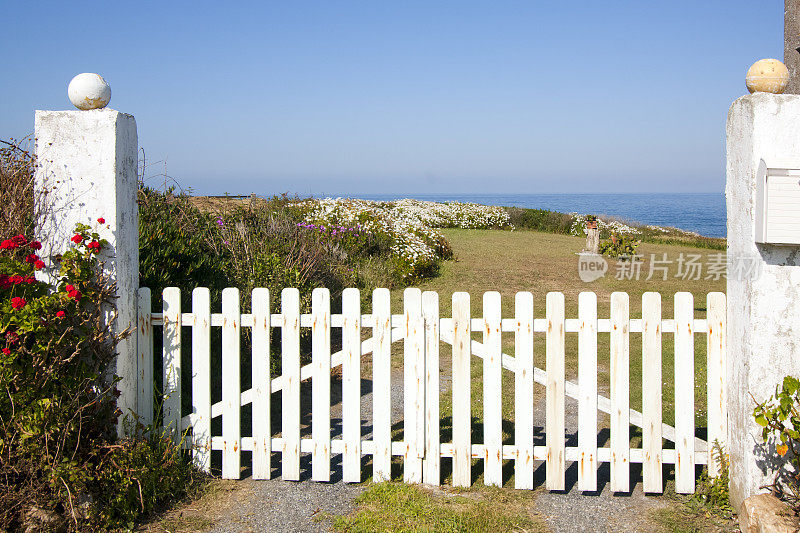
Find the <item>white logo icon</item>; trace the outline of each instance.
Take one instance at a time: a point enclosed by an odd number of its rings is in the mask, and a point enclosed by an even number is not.
[[[581,280],[587,283],[592,282],[604,276],[608,269],[608,263],[602,256],[593,254],[580,254],[578,262],[578,273]]]

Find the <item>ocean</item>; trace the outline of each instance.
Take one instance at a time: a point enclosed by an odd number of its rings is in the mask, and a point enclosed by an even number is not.
[[[504,194],[489,195],[473,194],[417,194],[395,195],[385,194],[357,195],[360,199],[386,201],[407,198],[439,202],[454,201],[493,205],[545,209],[556,211],[615,216],[621,220],[650,225],[670,226],[712,237],[726,237],[726,209],[724,193],[675,193],[641,194]]]

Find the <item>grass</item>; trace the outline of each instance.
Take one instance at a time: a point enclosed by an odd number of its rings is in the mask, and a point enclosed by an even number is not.
[[[334,517],[333,524],[338,531],[357,532],[392,531],[405,532],[428,531],[447,532],[525,531],[530,532],[544,532],[549,530],[542,519],[532,511],[533,493],[484,488],[480,490],[458,491],[453,489],[445,490],[389,482],[370,485],[356,500],[358,507],[351,515]]]
[[[488,230],[443,229],[457,256],[457,260],[445,262],[440,276],[419,285],[421,289],[439,292],[441,317],[451,317],[452,294],[457,291],[470,292],[473,318],[482,316],[482,293],[495,290],[501,292],[503,317],[513,317],[515,292],[530,291],[534,294],[534,311],[537,318],[544,318],[546,293],[552,291],[564,292],[567,318],[577,318],[577,302],[580,291],[594,291],[598,296],[598,318],[609,318],[611,294],[617,290],[629,293],[631,318],[641,317],[641,297],[645,291],[656,291],[662,294],[662,316],[669,319],[674,313],[674,293],[686,290],[694,295],[696,318],[705,318],[706,294],[713,291],[725,291],[725,278],[705,280],[706,272],[697,280],[676,278],[678,257],[700,254],[700,263],[706,264],[709,256],[720,252],[685,246],[645,243],[639,249],[644,258],[641,280],[615,279],[614,261],[609,261],[609,270],[605,277],[591,283],[584,283],[578,278],[576,253],[582,249],[585,239],[564,235],[529,231],[507,232]],[[705,371],[706,344],[702,333],[695,336],[695,387],[696,427],[704,427],[706,422]],[[671,424],[674,419],[673,355],[674,351],[673,334],[663,334],[663,420]],[[632,408],[641,410],[642,386],[641,333],[630,333],[630,399]],[[474,442],[482,442],[482,364],[475,358],[472,365],[472,403]],[[514,395],[513,374],[503,372],[503,394],[504,444],[513,443]],[[598,383],[601,394],[609,395],[609,333],[600,333],[598,337]],[[566,333],[566,378],[575,379],[577,375],[577,333]],[[659,275],[648,281],[651,254],[662,260],[663,254],[677,262],[670,265],[666,281]],[[451,393],[443,393],[441,397],[442,437],[446,443],[450,429]],[[536,366],[544,368],[544,333],[536,333],[534,357]],[[450,345],[441,344],[441,373],[446,380],[450,373]],[[503,333],[503,352],[514,355],[513,333]],[[402,290],[393,292],[393,313],[402,313]],[[394,363],[402,366],[402,342],[394,345]],[[544,399],[544,388],[536,386],[534,402]],[[608,418],[600,412],[600,427],[608,427]],[[636,430],[632,431],[634,447],[639,444]],[[480,341],[480,332],[473,337]],[[394,437],[400,438],[401,430]],[[513,477],[505,480],[508,485]]]

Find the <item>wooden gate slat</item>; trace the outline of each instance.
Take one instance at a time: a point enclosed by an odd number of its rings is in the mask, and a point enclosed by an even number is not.
[[[211,446],[211,336],[210,290],[206,288],[195,288],[192,292],[192,311],[193,315],[192,334],[192,407],[195,416],[192,429],[193,433],[193,460],[196,467],[205,472],[210,472]]]
[[[300,323],[299,290],[295,288],[284,288],[281,294],[282,321],[281,336],[282,341],[281,354],[283,382],[282,399],[282,425],[281,429],[282,437],[282,479],[287,480],[299,480],[300,474],[300,353],[299,349]]]
[[[421,305],[421,290],[417,288],[406,288],[404,292],[404,318],[406,330],[404,346],[404,438],[406,451],[404,461],[404,481],[411,483],[422,483],[422,459],[424,455],[424,334]]]
[[[546,371],[547,375],[546,396],[546,486],[548,490],[564,490],[565,486],[565,330],[564,326],[565,316],[564,293],[551,292],[546,295],[546,316],[547,320],[546,343]]]
[[[611,416],[611,490],[615,492],[628,492],[630,484],[630,440],[629,417],[630,394],[629,333],[629,298],[627,293],[615,292],[611,294],[610,373],[610,385],[613,408]]]
[[[483,342],[488,354],[483,360],[483,396],[484,422],[483,427],[485,452],[484,461],[484,485],[502,486],[502,369],[501,362],[502,346],[501,323],[501,296],[499,292],[492,291],[484,293],[483,300]]]
[[[662,366],[661,295],[656,292],[646,292],[642,298],[642,313],[643,321],[642,332],[643,410],[642,445],[644,456],[642,471],[643,475],[643,491],[650,493],[661,493],[663,489],[662,468],[663,462],[662,439],[662,397],[663,393],[662,376]]]
[[[373,480],[377,482],[390,480],[391,474],[391,325],[390,290],[383,288],[373,290],[373,317],[374,321],[373,334],[374,343],[373,357],[373,439],[375,448],[373,456]]]
[[[707,294],[707,368],[708,444],[708,455],[707,460],[709,477],[717,477],[720,473],[720,466],[717,459],[714,455],[714,448],[715,440],[726,450],[727,428],[726,347],[726,298],[724,293],[716,292]]]
[[[517,447],[517,453],[514,465],[515,489],[534,489],[534,427],[533,412],[534,360],[533,353],[534,325],[534,312],[533,295],[529,292],[518,292],[515,297],[515,358],[517,365],[514,378],[515,386],[515,443]]]
[[[240,426],[241,387],[240,372],[240,305],[239,290],[235,288],[225,288],[222,294],[222,312],[223,316],[222,335],[222,394],[223,408],[222,421],[223,443],[222,474],[223,479],[240,479],[240,455],[241,449]]]
[[[693,295],[688,292],[677,292],[675,296],[675,322],[676,326],[675,341],[674,389],[675,393],[675,426],[676,438],[675,442],[676,458],[675,491],[679,493],[693,493],[695,487],[694,414],[694,345],[692,320],[694,312]]]
[[[578,422],[579,426],[578,437],[579,456],[578,467],[578,486],[581,491],[597,491],[597,485],[597,373],[597,298],[594,292],[580,292],[579,297],[579,312],[580,330],[578,336],[578,383],[580,391],[578,411]]]
[[[471,437],[471,335],[470,294],[465,292],[457,292],[452,295],[452,308],[454,331],[452,349],[452,368],[453,470],[453,487],[469,487],[471,483],[471,468],[472,460]]]
[[[312,292],[312,363],[313,367],[312,386],[312,438],[314,443],[312,453],[312,480],[325,482],[330,481],[331,444],[331,407],[330,384],[331,332],[330,291],[325,288],[315,288]]]
[[[423,482],[430,485],[440,485],[440,427],[439,396],[440,386],[439,341],[440,335],[439,326],[439,297],[437,292],[427,291],[422,293],[422,308],[425,332],[425,457],[423,461]]]
[[[270,296],[268,288],[254,288],[251,299],[253,321],[252,336],[252,355],[251,359],[252,377],[252,427],[253,435],[252,474],[253,479],[271,479],[271,386],[270,365],[271,361],[270,350]]]
[[[180,289],[173,287],[164,288],[162,293],[163,307],[163,392],[164,396],[162,405],[163,413],[163,425],[166,430],[173,432],[173,437],[176,443],[180,442],[182,436],[181,415],[181,399],[182,395],[181,378],[181,337],[182,319],[180,295]]]
[[[343,375],[342,420],[342,431],[344,444],[343,463],[343,481],[348,482],[361,482],[361,435],[360,431],[361,417],[360,393],[361,335],[360,293],[358,289],[348,288],[343,291],[342,300],[343,327],[342,332],[342,344],[344,355],[342,366]]]
[[[137,302],[138,310],[138,339],[137,343],[138,351],[138,362],[137,413],[143,425],[148,426],[152,424],[154,415],[153,410],[154,388],[154,363],[153,359],[154,353],[151,292],[149,288],[139,288]]]

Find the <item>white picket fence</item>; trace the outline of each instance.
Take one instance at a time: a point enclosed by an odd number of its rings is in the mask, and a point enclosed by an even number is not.
[[[271,476],[271,454],[279,451],[282,479],[299,480],[301,453],[311,453],[311,480],[329,481],[332,454],[342,454],[342,474],[344,482],[362,482],[361,456],[371,455],[374,480],[389,480],[392,456],[403,456],[404,481],[440,485],[442,457],[452,458],[452,485],[471,486],[473,459],[482,459],[485,485],[502,485],[502,462],[513,459],[515,488],[533,489],[535,461],[546,461],[546,489],[564,490],[566,462],[578,461],[578,490],[596,491],[599,463],[610,463],[611,490],[630,490],[630,463],[641,463],[644,492],[663,492],[662,464],[674,464],[676,492],[694,493],[696,465],[708,464],[712,476],[718,473],[709,442],[725,443],[727,428],[725,388],[726,299],[722,292],[707,295],[707,318],[695,319],[692,294],[675,293],[674,318],[662,318],[660,293],[644,293],[641,318],[630,318],[628,293],[612,293],[609,319],[598,319],[596,294],[580,293],[578,318],[566,318],[563,293],[547,293],[545,318],[534,318],[534,298],[528,291],[515,294],[515,318],[502,318],[499,292],[484,293],[482,318],[472,318],[469,293],[453,293],[452,318],[440,318],[438,293],[411,288],[404,291],[404,314],[391,315],[389,290],[376,288],[372,296],[372,314],[361,314],[359,290],[346,288],[342,296],[342,314],[331,314],[329,290],[314,289],[311,314],[301,314],[298,289],[283,289],[280,313],[271,313],[267,288],[252,291],[252,313],[241,313],[239,289],[229,288],[222,292],[222,313],[211,313],[208,288],[193,290],[191,312],[182,312],[178,288],[164,289],[162,313],[152,312],[150,290],[139,289],[139,410],[144,423],[153,420],[153,327],[163,327],[163,425],[189,431],[194,460],[201,469],[210,470],[211,450],[222,450],[222,478],[238,479],[241,475],[241,451],[252,451],[252,478],[267,479]],[[404,340],[404,396],[403,441],[391,441],[391,344]],[[695,334],[705,334],[707,345],[707,441],[695,437]],[[452,344],[452,442],[440,442],[440,342]],[[471,367],[473,354],[483,360],[483,444],[472,443]],[[631,332],[642,334],[642,413],[630,408],[629,345]],[[361,433],[361,365],[363,356],[372,353],[373,437],[367,441]],[[191,415],[181,417],[181,326],[192,326]],[[514,373],[514,444],[503,444],[501,382],[503,368]],[[342,365],[342,438],[331,438],[330,371]],[[610,398],[598,394],[597,337],[600,332],[610,333]],[[240,390],[240,328],[252,328],[252,389]],[[534,384],[546,385],[545,446],[534,445]],[[311,438],[301,438],[300,383],[312,378]],[[578,333],[578,383],[565,380],[565,333]],[[578,446],[565,446],[565,396],[578,400]],[[662,382],[674,379],[675,427],[662,423]],[[222,376],[211,376],[211,327],[222,327]],[[281,328],[281,376],[270,376],[270,328]],[[674,376],[662,376],[662,334],[674,334]],[[312,363],[300,366],[300,328],[312,328]],[[610,414],[610,447],[598,447],[598,411]],[[281,428],[270,427],[271,395],[281,390]],[[240,433],[241,407],[252,403],[252,436]],[[534,365],[534,342],[546,342],[545,371]],[[514,332],[514,355],[502,352],[501,332]],[[331,354],[331,328],[342,328],[342,350]],[[642,428],[642,447],[631,447],[630,425]],[[221,402],[211,403],[211,380],[221,381]],[[222,416],[222,435],[211,435],[211,420]],[[363,341],[362,329],[372,329],[372,337]],[[482,342],[472,339],[473,332],[482,332]],[[674,448],[664,449],[664,440],[674,442]]]

